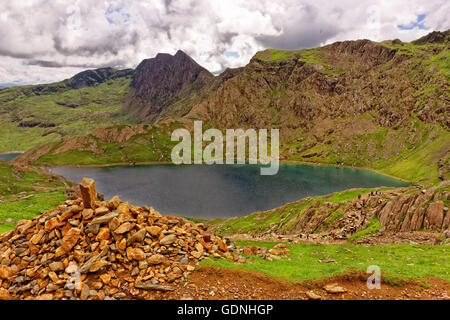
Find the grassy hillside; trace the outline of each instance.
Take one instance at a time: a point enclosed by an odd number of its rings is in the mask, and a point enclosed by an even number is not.
[[[45,174],[38,171],[27,168],[15,167],[5,161],[0,161],[0,234],[13,228],[17,222],[23,219],[30,219],[40,214],[40,212],[50,209],[57,206],[66,199],[65,194],[66,189],[63,183],[57,178],[51,175]],[[10,222],[4,222],[11,218]]]
[[[81,88],[75,88],[67,87],[62,84],[55,84],[51,89],[37,90],[40,86],[14,87],[0,91],[0,151],[25,150],[38,145],[58,140],[63,137],[87,134],[93,129],[101,125],[107,125],[136,122],[129,115],[122,110],[122,104],[129,89],[130,76],[110,80],[93,86],[88,86]]]
[[[171,123],[169,124],[128,126],[122,125],[105,128],[99,128],[85,136],[69,138],[45,145],[44,147],[38,147],[29,151],[23,155],[18,157],[15,161],[20,162],[30,157],[34,159],[33,165],[48,165],[52,166],[65,165],[101,165],[140,162],[165,162],[170,161],[172,148],[177,142],[171,142],[171,133],[176,129],[182,126],[180,123]],[[40,154],[43,150],[44,154]]]

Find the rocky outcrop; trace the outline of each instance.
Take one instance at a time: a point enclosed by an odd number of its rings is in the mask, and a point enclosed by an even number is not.
[[[151,119],[155,117],[165,108],[182,100],[188,101],[203,90],[214,77],[209,71],[199,65],[191,58],[180,50],[173,56],[169,54],[159,53],[155,58],[143,60],[136,69],[131,82],[131,90],[126,108],[130,110],[142,119]]]
[[[403,234],[407,237],[413,234],[413,238],[420,240],[421,236],[415,235],[419,230],[431,235],[421,240],[432,238],[436,235],[445,231],[449,232],[450,218],[447,205],[450,199],[450,181],[446,180],[435,186],[425,190],[415,186],[390,189],[386,190],[381,188],[337,203],[326,199],[332,199],[333,194],[318,198],[307,198],[264,212],[258,212],[251,215],[255,221],[255,228],[250,230],[249,234],[262,237],[281,236],[298,236],[306,240],[346,239],[356,232],[371,227],[371,234]],[[270,224],[267,228],[258,227],[257,221],[273,214],[278,214],[282,217],[279,222]],[[222,230],[220,224],[215,226],[220,232],[226,232],[226,222]],[[357,191],[358,189],[344,191],[345,193]],[[296,207],[302,208],[296,212]]]
[[[434,31],[412,42],[415,44],[418,45],[423,45],[429,43],[448,43],[450,40],[450,30],[449,30],[441,32],[439,31]]]
[[[438,186],[426,190],[422,190],[406,194],[395,196],[381,208],[377,210],[377,216],[381,225],[380,231],[397,232],[402,231],[402,232],[423,230],[444,231],[449,227],[449,221],[448,208],[444,206],[444,201],[450,200],[448,192],[442,193],[442,190],[446,190],[450,185],[450,181],[444,181]]]
[[[207,232],[203,224],[196,224],[178,217],[161,215],[152,208],[132,206],[116,197],[108,201],[95,200],[95,182],[85,178],[81,187],[83,198],[68,200],[63,204],[31,220],[20,221],[15,229],[0,235],[0,300],[19,299],[36,299],[40,300],[63,299],[94,299],[98,300],[127,299],[143,299],[148,298],[152,290],[167,291],[175,290],[195,267],[200,260],[209,256],[222,257],[237,261],[241,259],[222,239]]]

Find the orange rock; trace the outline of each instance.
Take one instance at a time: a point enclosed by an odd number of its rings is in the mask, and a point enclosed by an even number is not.
[[[101,281],[105,284],[109,284],[111,280],[111,276],[108,274],[104,274],[100,275],[100,277]]]
[[[139,261],[147,259],[146,258],[146,256],[145,252],[138,248],[131,248],[130,254],[131,258]],[[128,249],[127,251],[127,256],[128,254]]]
[[[65,235],[61,241],[61,247],[67,252],[71,250],[74,247],[78,240],[80,236],[81,232],[81,230],[77,228],[71,228]]]
[[[217,244],[220,250],[225,251],[223,252],[228,252],[228,248],[225,243],[225,242],[219,239],[217,239]]]
[[[129,231],[133,228],[133,224],[129,223],[130,222],[125,222],[117,228],[114,232],[117,234],[121,234],[125,233]]]
[[[57,217],[55,217],[50,219],[45,222],[45,230],[49,232],[50,231],[51,231],[56,227],[59,225],[59,221]]]
[[[110,237],[110,231],[108,227],[103,227],[102,229],[101,227],[96,237],[96,240],[99,241],[107,239]]]
[[[125,203],[120,203],[117,208],[117,210],[118,210],[125,214],[128,214],[129,212],[130,207],[128,202],[123,202]]]
[[[159,235],[162,229],[160,227],[156,226],[148,226],[150,227],[146,227],[147,232],[149,232],[151,236],[156,237]]]
[[[37,234],[33,235],[33,236],[30,241],[30,242],[34,244],[38,244],[41,240],[43,237],[45,233],[45,230],[40,230]]]
[[[10,274],[10,268],[7,266],[0,266],[0,279],[5,279],[5,280],[9,278]]]
[[[121,202],[119,197],[117,195],[115,196],[111,199],[108,201],[107,205],[109,209],[114,210],[119,206]]]
[[[151,256],[147,259],[147,261],[148,263],[154,265],[163,263],[165,261],[165,257],[163,255],[159,254],[155,254]]]
[[[62,247],[58,247],[55,252],[55,257],[60,257],[67,253]]]
[[[102,206],[94,210],[96,216],[99,216],[104,215],[109,212],[109,209],[106,207]]]
[[[116,217],[114,217],[109,223],[109,227],[111,231],[114,231],[119,227],[120,223],[119,219]]]
[[[94,180],[89,178],[83,178],[81,183],[80,186],[80,190],[84,205],[85,208],[93,208],[97,197],[96,188]]]
[[[60,215],[62,216],[59,216],[59,219],[61,222],[64,221],[73,215],[73,214],[72,210],[68,210],[64,212]]]
[[[91,267],[90,266],[89,272],[96,272],[105,266],[111,264],[107,261],[103,260],[99,260],[99,261],[94,262]]]
[[[119,241],[117,245],[116,245],[118,249],[123,251],[124,249],[125,251],[127,242],[126,238],[123,238],[120,242]]]
[[[4,288],[0,287],[0,300],[7,300],[11,299],[11,295],[9,294],[8,290],[7,290]]]
[[[85,220],[89,219],[93,217],[94,211],[91,209],[84,209],[82,215],[84,220]]]
[[[206,242],[210,242],[211,240],[211,236],[208,232],[204,231],[202,233],[203,240]]]
[[[58,282],[59,279],[55,272],[53,272],[53,271],[48,274],[48,275],[50,279],[54,282]]]

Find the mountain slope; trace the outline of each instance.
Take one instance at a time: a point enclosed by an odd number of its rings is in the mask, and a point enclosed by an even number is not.
[[[285,51],[270,49],[257,53],[246,67],[227,70],[215,78],[181,51],[174,56],[162,54],[143,62],[131,75],[130,85],[123,90],[126,96],[125,109],[136,117],[136,122],[163,123],[173,119],[190,127],[190,122],[195,119],[205,120],[204,127],[229,128],[280,128],[281,159],[365,167],[371,168],[412,181],[434,181],[448,178],[450,140],[449,125],[449,52],[448,47],[449,31],[432,33],[409,44],[396,40],[377,43],[367,40],[337,42],[323,47],[305,50]],[[48,149],[49,154],[40,160],[29,153],[22,156],[19,161],[61,164],[73,160],[66,154],[62,157],[54,145]],[[122,146],[120,142],[112,147],[102,146],[106,153],[117,154]],[[155,156],[140,157],[138,161],[153,161]],[[67,152],[76,151],[77,144],[69,143],[73,148]],[[108,158],[102,157],[99,163],[106,163]],[[129,126],[127,130],[135,131],[137,127]],[[89,163],[96,162],[95,153]],[[159,158],[168,158],[166,153]]]
[[[130,86],[131,90],[128,100],[126,108],[134,113],[140,120],[154,120],[161,116],[162,111],[167,113],[166,108],[172,106],[172,116],[183,115],[189,110],[189,106],[198,101],[202,93],[211,82],[214,77],[209,71],[199,65],[191,58],[180,50],[173,56],[169,54],[158,54],[155,58],[143,60],[136,69]]]
[[[421,40],[423,44],[403,43],[397,40],[376,43],[366,40],[338,42],[324,47],[307,50],[292,51],[266,50],[257,54],[241,73],[225,82],[210,97],[194,107],[187,116],[203,119],[213,126],[221,128],[234,127],[278,127],[281,131],[283,158],[289,160],[351,165],[374,168],[406,179],[419,180],[434,180],[439,176],[438,161],[446,168],[441,174],[448,172],[448,158],[450,143],[448,114],[450,105],[448,81],[449,67],[448,36],[441,42]],[[403,173],[397,162],[402,162],[409,172]]]
[[[62,137],[86,134],[91,130],[101,125],[109,125],[123,123],[132,123],[136,121],[120,108],[125,101],[129,88],[131,70],[117,70],[110,68],[91,70],[80,73],[71,78],[61,82],[51,84],[9,88],[0,91],[0,151],[24,150],[37,145],[58,140]]]

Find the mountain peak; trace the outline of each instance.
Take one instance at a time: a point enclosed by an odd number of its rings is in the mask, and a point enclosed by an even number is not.
[[[442,32],[440,31],[433,31],[422,37],[412,42],[417,45],[422,45],[428,43],[448,43],[450,39],[450,29],[447,30]]]
[[[210,72],[198,64],[188,55],[179,49],[174,56],[166,53],[159,53],[153,58],[147,59],[141,62],[136,69],[131,84],[132,90],[129,97],[128,108],[132,109],[142,118],[148,118],[161,112],[164,108],[180,99],[181,93],[186,97],[186,90],[194,85],[199,86],[203,85],[204,79],[214,77]]]

